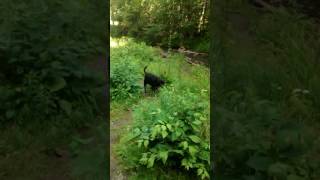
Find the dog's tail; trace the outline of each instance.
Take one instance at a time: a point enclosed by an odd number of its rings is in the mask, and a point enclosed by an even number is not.
[[[145,66],[144,69],[144,73],[146,73],[147,66]]]

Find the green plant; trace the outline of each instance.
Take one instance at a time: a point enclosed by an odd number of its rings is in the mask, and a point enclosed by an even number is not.
[[[70,136],[75,133],[75,129],[97,121],[97,117],[101,112],[101,104],[99,104],[99,95],[102,91],[103,77],[95,71],[89,69],[88,60],[93,60],[105,53],[106,27],[105,20],[108,16],[104,14],[106,5],[102,0],[94,1],[82,0],[77,2],[70,0],[59,0],[41,1],[31,0],[27,2],[16,0],[2,0],[0,4],[0,89],[1,96],[0,119],[1,139],[0,144],[0,167],[0,179],[43,179],[52,175],[65,176],[69,169],[68,165],[72,158],[59,158],[59,166],[55,166],[54,152],[58,149],[63,151],[65,146],[70,140]],[[106,157],[97,155],[100,151],[96,150],[90,158],[97,157],[101,160]],[[87,173],[88,179],[94,177],[92,173]],[[79,167],[80,171],[89,172]],[[106,150],[100,146],[95,147]],[[92,164],[99,164],[94,162],[88,162]],[[75,164],[81,164],[78,160]],[[31,167],[30,164],[37,164]]]
[[[137,65],[129,59],[125,59],[127,60],[124,60],[112,63],[111,67],[110,78],[111,92],[111,96],[113,100],[125,100],[129,98],[137,98],[137,96],[141,90],[141,85],[139,85],[139,80],[141,80],[141,75],[139,75],[139,71],[137,69]]]
[[[209,1],[205,0],[189,1],[191,0],[185,1],[176,0],[170,1],[157,1],[153,0],[149,1],[137,0],[132,1],[124,0],[119,0],[115,1],[111,1],[111,17],[113,21],[118,21],[119,24],[111,26],[112,32],[116,35],[122,34],[122,35],[134,37],[144,41],[149,45],[159,45],[166,48],[177,48],[182,45],[186,45],[195,40],[203,37],[207,30],[209,6]],[[206,45],[201,45],[205,50]]]
[[[230,21],[221,21],[220,27],[227,23],[230,28],[219,36],[224,38],[222,42],[214,41],[221,47],[214,47],[219,57],[222,61],[216,61],[215,67],[217,76],[214,81],[216,84],[214,98],[215,104],[212,112],[215,118],[214,137],[215,147],[216,179],[259,179],[263,180],[272,179],[319,179],[319,159],[316,153],[319,149],[318,141],[319,115],[316,90],[320,84],[313,81],[319,77],[316,60],[319,43],[316,25],[312,20],[293,11],[281,8],[271,13],[265,13],[244,11],[240,5],[237,9],[243,22],[249,22],[246,26],[252,30],[237,29],[236,18],[232,16]],[[232,9],[231,2],[228,8]],[[221,16],[222,19],[227,17]]]
[[[62,7],[62,1],[56,0],[57,1],[44,2],[40,3],[33,1],[17,5],[17,1],[1,1],[0,5],[1,13],[0,21],[1,25],[0,36],[0,77],[1,82],[0,91],[4,93],[1,99],[3,103],[0,109],[0,123],[11,122],[15,122],[21,124],[27,124],[35,121],[42,123],[52,121],[66,123],[68,122],[62,119],[76,119],[72,115],[76,113],[80,113],[84,110],[89,114],[97,114],[93,89],[102,86],[101,79],[93,72],[84,67],[84,60],[91,56],[101,53],[101,48],[103,45],[101,39],[101,32],[90,30],[90,18],[98,18],[96,17],[85,17],[81,15],[84,11],[95,11],[101,13],[97,8],[96,4],[88,5],[86,1],[75,3],[68,1]],[[100,25],[93,24],[91,25],[97,27]],[[81,118],[77,119],[80,123]],[[83,120],[86,119],[83,115]],[[83,108],[85,105],[87,109]]]
[[[204,134],[203,127],[208,118],[208,102],[204,99],[199,102],[200,97],[186,89],[178,91],[175,87],[172,86],[162,89],[158,97],[160,101],[154,100],[144,102],[134,110],[134,124],[132,128],[132,132],[127,136],[127,143],[135,144],[135,148],[131,148],[135,153],[129,153],[124,149],[119,152],[120,155],[124,160],[128,158],[136,162],[130,162],[135,166],[145,166],[149,168],[165,165],[169,167],[188,170],[196,172],[200,177],[204,179],[209,177],[208,171],[209,165],[209,141]],[[129,157],[135,155],[139,157]]]
[[[73,176],[78,178],[85,179],[104,179],[106,176],[107,170],[107,154],[106,147],[107,147],[105,142],[107,137],[105,132],[106,126],[101,117],[100,116],[99,123],[99,127],[90,127],[91,133],[90,131],[91,136],[84,138],[85,137],[74,136],[69,146],[72,153],[75,158],[72,159],[72,172]]]

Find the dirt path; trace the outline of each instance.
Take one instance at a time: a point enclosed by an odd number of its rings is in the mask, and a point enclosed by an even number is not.
[[[121,114],[120,118],[115,118],[114,120],[112,116],[111,115],[110,130],[110,176],[111,180],[126,180],[128,179],[127,175],[123,171],[119,164],[115,150],[115,145],[118,144],[122,133],[131,121],[132,117],[131,116],[131,110],[124,112],[124,114]]]

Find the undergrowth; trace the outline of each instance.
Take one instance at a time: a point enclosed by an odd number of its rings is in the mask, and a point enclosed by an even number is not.
[[[319,45],[318,26],[313,20],[295,12],[280,8],[280,12],[268,13],[257,13],[253,10],[249,14],[240,11],[241,17],[249,19],[250,38],[232,39],[231,33],[243,35],[231,28],[224,32],[228,40],[224,47],[224,66],[223,76],[216,80],[214,88],[217,93],[213,95],[215,107],[213,112],[215,116],[215,147],[216,153],[215,161],[216,165],[217,179],[259,179],[263,180],[272,179],[319,179],[320,175],[319,166],[320,168],[318,152],[320,148],[319,143],[319,91],[320,85],[318,80],[320,76],[318,62]],[[245,44],[240,54],[236,49],[241,43]],[[248,41],[253,41],[254,46],[246,46]]]
[[[100,56],[105,53],[105,15],[102,1],[91,2],[86,0],[77,2],[57,0],[40,2],[33,0],[27,2],[3,0],[0,4],[0,83],[1,102],[0,113],[1,142],[0,147],[1,154],[0,179],[6,179],[11,177],[15,179],[37,179],[52,172],[59,171],[57,167],[49,170],[43,167],[46,162],[44,158],[50,161],[50,157],[38,152],[43,148],[55,148],[71,141],[70,134],[78,134],[75,129],[99,122],[99,118],[102,114],[102,104],[98,102],[102,95],[103,79],[100,75],[86,66],[89,60],[97,60],[96,56]],[[25,162],[41,166],[41,173],[32,171]],[[24,159],[30,155],[28,151],[33,152],[37,151],[30,162]],[[13,160],[7,157],[21,151],[19,158]],[[11,164],[20,164],[17,167],[10,169]],[[12,130],[12,134],[6,133],[5,130]]]
[[[149,179],[153,176],[158,176],[163,179],[173,178],[186,179],[198,176],[205,179],[209,177],[208,171],[209,163],[209,95],[208,91],[209,85],[208,69],[199,65],[190,65],[186,63],[183,56],[176,54],[171,54],[166,58],[161,58],[159,52],[155,49],[147,46],[143,43],[137,43],[130,39],[125,38],[117,39],[111,39],[115,45],[111,50],[111,64],[114,63],[115,67],[120,66],[133,68],[126,73],[125,77],[132,75],[142,81],[138,81],[139,87],[136,80],[131,83],[131,79],[121,78],[117,76],[111,76],[117,80],[122,80],[121,84],[128,83],[131,88],[136,87],[138,91],[122,99],[113,99],[111,105],[112,120],[118,116],[114,112],[118,112],[115,107],[123,107],[123,105],[133,110],[133,124],[126,133],[122,135],[121,140],[116,149],[118,156],[120,157],[122,166],[130,172],[131,178]],[[147,71],[155,74],[167,80],[167,84],[156,93],[148,94],[149,97],[144,97],[143,92],[143,67],[148,65]],[[124,91],[131,93],[128,88],[121,90],[122,86],[111,87],[113,93]],[[170,170],[171,176],[158,173]],[[145,171],[151,174],[146,176]],[[135,98],[135,102],[130,100]]]

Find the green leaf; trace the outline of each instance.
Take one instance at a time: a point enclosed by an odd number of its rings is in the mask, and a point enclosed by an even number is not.
[[[198,151],[196,147],[194,146],[189,146],[189,152],[191,156],[195,156],[195,155]]]
[[[155,157],[156,157],[153,153],[150,158],[149,157],[147,167],[149,168],[153,167],[155,159]]]
[[[271,158],[267,157],[259,156],[252,156],[247,162],[246,164],[250,167],[256,170],[265,171],[266,171],[269,166],[273,162]]]
[[[287,176],[287,180],[303,180],[305,179],[301,177],[293,174],[289,174],[291,175]]]
[[[168,156],[168,151],[160,151],[159,153],[159,157],[160,157],[164,165],[166,163]]]
[[[181,162],[182,167],[183,165],[188,171],[190,166],[189,165],[188,159],[184,158]]]
[[[288,170],[288,166],[285,164],[278,162],[276,163],[275,163],[269,166],[268,170],[268,174],[271,176],[279,178],[285,178]]]
[[[192,141],[196,143],[200,143],[201,141],[202,140],[198,137],[194,135],[192,135],[188,137],[192,140]]]
[[[185,150],[188,148],[188,142],[186,141],[182,141],[184,142],[181,142],[179,146],[184,148],[182,149]]]
[[[197,169],[197,174],[200,175],[203,173],[203,169],[202,168],[198,168],[200,169]]]
[[[166,124],[166,125],[168,129],[168,130],[172,132],[173,131],[172,126],[171,124]]]
[[[51,85],[49,85],[50,90],[51,92],[55,92],[60,90],[64,88],[66,86],[66,82],[64,78],[62,77],[57,77],[56,79],[55,77]]]
[[[6,118],[11,119],[14,117],[15,113],[16,112],[12,110],[8,110],[7,112],[6,110]]]
[[[148,161],[147,153],[143,153],[143,156],[142,157],[139,161],[141,164],[146,165]]]
[[[156,125],[152,130],[151,137],[151,139],[155,139],[155,138],[161,130],[161,129],[160,125]]]
[[[208,162],[210,162],[210,152],[208,151],[200,151],[199,156],[199,158]]]
[[[59,104],[61,108],[67,115],[71,115],[72,111],[72,104],[69,102],[64,100],[60,100],[59,103]]]
[[[142,146],[143,140],[139,140],[137,141],[138,143],[138,147],[140,148]]]
[[[210,177],[208,172],[204,169],[204,171],[202,175],[201,176],[202,179],[209,178]]]
[[[165,125],[161,125],[162,132],[163,131],[167,131],[165,130],[167,129]]]
[[[162,125],[166,124],[165,123],[164,121],[160,120],[157,121]]]
[[[172,152],[176,153],[180,155],[183,155],[183,151],[181,150],[170,150],[170,152]]]
[[[167,137],[168,134],[167,131],[162,131],[162,136],[163,138]]]
[[[73,139],[75,139],[73,140],[81,144],[85,145],[90,143],[91,141],[92,143],[93,138],[88,138],[86,139],[78,137],[74,137]]]
[[[197,125],[201,125],[203,123],[201,121],[197,120],[196,120],[192,122],[193,124]]]
[[[135,136],[139,136],[141,134],[141,130],[139,128],[135,128],[134,131]]]
[[[149,141],[147,140],[144,141],[144,145],[147,149],[147,147],[149,143]]]
[[[182,134],[182,129],[181,128],[177,128],[175,132],[176,136],[176,137],[180,137]]]

